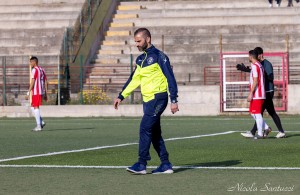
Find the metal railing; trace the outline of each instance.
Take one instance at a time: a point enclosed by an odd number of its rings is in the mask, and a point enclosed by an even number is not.
[[[76,73],[72,75],[71,73],[74,71],[78,71],[78,68],[70,66],[78,55],[80,49],[85,39],[91,25],[93,21],[97,10],[101,4],[102,0],[86,0],[84,3],[82,8],[79,14],[74,26],[66,28],[64,33],[61,50],[60,54],[62,67],[64,73],[64,77],[65,89],[68,93],[63,96],[67,96],[68,98],[65,103],[78,104],[83,103],[83,98],[79,98],[75,97],[70,98],[71,82],[71,75],[76,77]],[[72,87],[77,88],[76,83],[72,83]],[[77,79],[80,77],[77,75]],[[58,96],[62,96],[59,93]],[[72,82],[75,80],[73,78]]]
[[[249,73],[242,73],[236,70],[236,63],[243,63],[247,64],[248,60],[248,52],[238,52],[234,53],[221,53],[221,61],[219,69],[221,96],[220,104],[221,106],[221,111],[248,111],[248,104],[246,100],[249,92]],[[273,69],[275,90],[274,98],[273,99],[276,111],[286,111],[288,102],[287,103],[288,98],[287,87],[289,82],[288,77],[288,52],[265,52],[264,56],[271,61],[273,65]]]
[[[114,66],[102,64],[96,64],[84,65],[83,60],[80,60],[81,64],[77,66],[75,65],[70,66],[70,70],[71,74],[72,91],[77,91],[77,93],[74,93],[70,99],[69,104],[107,104],[111,103],[116,96],[121,90],[123,86],[126,82],[133,70],[133,58],[131,54],[128,65],[114,65]],[[138,88],[130,97],[124,102],[131,103],[141,103],[141,96]],[[83,59],[83,56],[78,56],[82,59]]]
[[[73,27],[70,27],[66,28],[63,41],[62,52],[62,56],[64,56],[65,61],[70,62],[68,61],[73,61],[75,57],[76,57],[83,42],[86,36],[91,24],[93,21],[96,12],[100,5],[102,1],[103,0],[86,0]]]
[[[0,105],[5,106],[21,105],[25,105],[29,103],[25,98],[29,87],[30,80],[30,73],[31,69],[29,65],[29,56],[20,55],[18,56],[0,56]],[[49,101],[43,104],[60,105],[61,103],[61,95],[61,90],[65,88],[66,84],[63,79],[65,78],[63,69],[64,67],[60,62],[60,56],[56,55],[52,56],[43,56],[39,55],[38,58],[41,66],[45,71],[47,76],[48,82],[48,87]]]

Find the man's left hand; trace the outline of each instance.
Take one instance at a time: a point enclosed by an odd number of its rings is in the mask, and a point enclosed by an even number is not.
[[[178,110],[179,112],[178,104],[176,103],[171,103],[171,111],[174,115]]]
[[[114,107],[117,111],[118,109],[118,108],[121,102],[121,99],[117,98],[116,98],[114,102]]]

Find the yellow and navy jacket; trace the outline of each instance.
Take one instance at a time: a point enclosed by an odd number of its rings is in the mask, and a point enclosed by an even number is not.
[[[169,59],[164,53],[157,49],[153,45],[144,51],[144,53],[137,57],[135,70],[133,71],[128,80],[125,84],[121,92],[120,93],[118,98],[122,100],[131,94],[131,92],[139,86],[141,86],[141,92],[143,97],[143,101],[147,102],[154,99],[156,94],[166,92],[168,91],[170,96],[171,102],[173,103],[177,102],[177,92],[178,94],[177,84],[170,64]]]

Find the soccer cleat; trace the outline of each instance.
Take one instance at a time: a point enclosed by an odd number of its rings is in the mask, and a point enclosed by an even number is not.
[[[264,139],[266,137],[258,135],[253,138],[255,139]]]
[[[244,133],[241,133],[241,135],[247,138],[252,138],[255,136],[249,131],[248,131]]]
[[[146,166],[138,162],[136,163],[130,167],[129,167],[126,169],[127,171],[132,173],[137,174],[143,175],[147,173],[146,170]]]
[[[172,174],[174,172],[172,168],[172,164],[170,163],[164,163],[162,164],[154,170],[152,170],[152,174]]]
[[[279,132],[276,136],[276,138],[285,138],[286,137],[285,133]]]
[[[46,125],[47,124],[43,121],[42,120],[41,128],[43,129]]]
[[[263,135],[266,139],[268,136],[272,131],[271,127],[269,127],[269,128],[264,130],[263,133]]]
[[[37,126],[33,129],[31,130],[34,131],[36,131],[34,132],[41,131],[42,130],[41,126]]]

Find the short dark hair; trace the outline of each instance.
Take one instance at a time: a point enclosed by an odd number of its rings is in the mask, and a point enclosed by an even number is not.
[[[151,40],[151,35],[150,31],[146,28],[141,28],[137,29],[134,33],[134,37],[135,36],[139,33],[142,32],[146,37],[150,37]]]
[[[249,56],[250,54],[254,59],[258,60],[258,52],[255,50],[250,50],[249,52]]]
[[[37,61],[35,62],[38,63],[38,58],[34,56],[31,56],[30,61],[33,60]]]
[[[261,47],[257,47],[253,50],[256,50],[258,54],[259,55],[263,54],[263,49]]]

